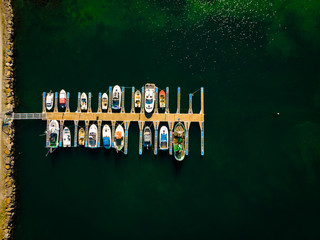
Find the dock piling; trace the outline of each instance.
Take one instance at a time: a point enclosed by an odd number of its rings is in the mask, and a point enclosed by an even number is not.
[[[108,101],[109,99],[108,107],[108,111],[106,112],[111,113],[112,113],[112,88],[113,87],[109,86],[109,96]]]
[[[78,120],[75,120],[74,123],[75,127],[74,132],[74,147],[77,147],[78,146],[77,142],[78,136],[77,137],[78,133]]]
[[[124,113],[125,113],[125,103],[124,105],[125,99],[125,90],[124,86],[122,86],[122,90],[121,103],[121,111],[119,112]]]
[[[102,105],[101,100],[101,95],[102,95],[100,91],[99,93],[98,104],[98,108],[97,112],[100,113],[102,112],[102,110],[101,103]]]
[[[49,136],[50,132],[49,134],[49,128],[50,122],[51,121],[47,120],[47,124],[46,139],[46,147],[49,148]]]
[[[112,121],[112,137],[111,135],[112,148],[114,148],[114,141],[115,131],[115,127],[116,121]]]
[[[190,92],[189,97],[189,108],[188,112],[189,114],[193,114],[192,105],[192,95]]]
[[[177,114],[180,114],[180,106],[181,92],[180,87],[178,87],[177,90]]]
[[[156,87],[155,90],[155,98],[154,113],[157,114],[158,114],[158,87]]]
[[[142,87],[141,100],[141,106],[140,113],[143,114],[144,114],[144,108],[145,100],[144,93],[145,95],[144,91],[144,87]]]
[[[67,92],[66,106],[66,112],[70,112],[69,101],[70,103],[70,94],[71,93]]]
[[[125,124],[125,141],[124,150],[124,154],[127,155],[128,143],[128,130],[130,125],[130,121],[126,121]]]
[[[89,135],[88,137],[89,133],[89,120],[85,120],[85,147],[88,147],[88,139]]]
[[[203,157],[204,153],[204,121],[203,121],[198,124],[200,124],[201,134],[201,154]]]
[[[42,101],[43,105],[42,112],[45,113],[46,111],[46,92],[43,92],[42,97],[43,103]]]
[[[142,146],[143,148],[142,144],[143,130],[145,122],[143,121],[139,121],[139,128],[140,132],[139,137],[139,155],[142,155]]]
[[[98,120],[97,123],[98,121],[98,136],[97,140],[98,142],[97,147],[100,148],[101,138],[101,130],[102,120]]]
[[[75,112],[81,112],[80,101],[81,103],[81,94],[82,93],[78,92],[78,98],[77,107],[77,111]]]
[[[169,126],[170,134],[169,149],[169,154],[172,155],[172,149],[173,139],[173,135],[172,131],[173,131],[174,122],[168,122]]]
[[[64,120],[60,120],[60,136],[59,147],[62,147],[63,133]]]
[[[153,122],[155,132],[154,147],[154,155],[157,155],[158,149],[158,131],[159,123],[160,122],[157,121]]]
[[[58,112],[58,94],[59,93],[55,92],[54,108],[54,112]]]
[[[166,87],[166,106],[165,113],[168,114],[169,114],[170,110],[169,112],[169,87]]]
[[[89,92],[88,97],[89,97],[88,102],[88,112],[91,113],[92,111],[91,104],[91,100],[92,96],[91,92]]]
[[[135,87],[132,87],[132,100],[131,109],[130,113],[134,114],[135,112]]]
[[[189,134],[190,122],[185,122],[186,136],[185,141],[186,155],[188,155],[189,151]]]

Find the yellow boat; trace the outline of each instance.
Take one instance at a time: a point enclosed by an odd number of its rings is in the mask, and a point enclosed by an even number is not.
[[[81,127],[79,130],[79,138],[78,136],[79,145],[84,145],[85,141],[85,130]]]

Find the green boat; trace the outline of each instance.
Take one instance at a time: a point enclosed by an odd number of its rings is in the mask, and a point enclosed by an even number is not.
[[[185,157],[185,128],[183,124],[184,123],[179,122],[175,125],[174,129],[173,138],[173,144],[174,156],[177,161],[182,161]]]

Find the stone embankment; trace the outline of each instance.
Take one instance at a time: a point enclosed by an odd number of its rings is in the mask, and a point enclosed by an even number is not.
[[[11,239],[12,235],[15,210],[16,190],[14,171],[15,167],[14,148],[14,138],[15,132],[14,125],[12,120],[7,120],[4,118],[2,122],[2,140],[2,153],[1,153],[3,169],[1,170],[3,174],[1,174],[2,178],[1,181],[3,192],[3,201],[1,204],[1,239]],[[2,49],[3,59],[2,70],[3,68],[2,85],[2,107],[1,112],[6,113],[13,112],[15,107],[14,90],[14,76],[13,49],[14,46],[13,41],[14,36],[13,27],[13,11],[11,3],[11,0],[2,0],[2,12],[1,17],[3,33],[2,34],[3,44]]]

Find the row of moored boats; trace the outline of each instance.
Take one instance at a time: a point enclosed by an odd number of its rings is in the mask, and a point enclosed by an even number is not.
[[[113,141],[115,143],[112,147],[112,134],[111,129],[108,124],[105,124],[102,129],[102,136],[103,146],[107,149],[114,147],[117,152],[122,150],[124,146],[124,130],[121,124],[118,124],[116,128]],[[182,122],[178,122],[174,127],[173,138],[173,149],[176,160],[181,161],[185,158],[185,128]],[[59,124],[57,120],[52,120],[49,125],[48,133],[49,139],[49,147],[51,152],[59,146]],[[88,133],[87,147],[92,148],[98,148],[98,129],[96,124],[91,124]],[[167,126],[161,126],[159,133],[159,150],[168,150],[169,146],[169,135]],[[147,149],[152,147],[152,132],[150,126],[145,126],[143,134],[143,144]],[[68,127],[64,127],[62,134],[62,147],[71,147],[71,132]],[[81,147],[85,145],[86,134],[84,128],[81,127],[78,132],[78,143]]]
[[[144,107],[146,112],[150,113],[154,110],[156,94],[155,91],[156,85],[149,83],[145,85],[145,97],[144,101],[145,105]],[[120,86],[117,85],[113,87],[112,94],[112,106],[111,106],[113,110],[121,110],[121,104],[122,92]],[[52,111],[54,104],[54,94],[51,90],[46,96],[46,107],[48,111]],[[80,105],[81,111],[88,111],[88,99],[87,95],[84,91],[80,97]],[[62,89],[59,94],[59,104],[61,109],[65,109],[66,105],[66,99],[67,95],[65,90]],[[108,110],[109,99],[108,95],[105,91],[101,97],[101,107],[103,111]],[[166,108],[166,93],[162,89],[159,93],[159,108]],[[135,108],[141,108],[142,94],[138,89],[135,93]]]

